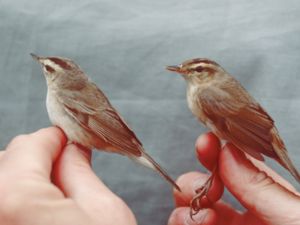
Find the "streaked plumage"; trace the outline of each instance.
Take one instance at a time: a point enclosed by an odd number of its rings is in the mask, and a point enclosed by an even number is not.
[[[32,54],[33,58],[37,60],[41,65],[47,81],[48,90],[47,95],[47,109],[51,122],[63,129],[70,141],[81,145],[90,149],[94,148],[124,155],[143,164],[157,171],[173,185],[176,189],[180,190],[176,184],[168,175],[145,151],[141,143],[133,132],[111,104],[102,91],[93,83],[89,79],[81,69],[72,60],[59,57],[39,57]]]
[[[198,58],[183,62],[180,66],[170,66],[166,69],[182,74],[187,83],[187,97],[188,105],[195,116],[215,134],[221,139],[226,140],[230,142],[240,149],[257,159],[263,160],[263,155],[273,158],[288,170],[300,184],[300,176],[289,157],[284,143],[280,137],[273,120],[255,99],[244,89],[240,83],[215,62],[208,59]]]

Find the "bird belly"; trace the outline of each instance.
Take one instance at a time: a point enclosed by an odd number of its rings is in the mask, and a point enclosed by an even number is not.
[[[86,131],[65,111],[64,107],[57,99],[55,95],[55,93],[52,93],[48,91],[46,104],[49,118],[52,124],[57,126],[61,128],[64,132],[68,138],[69,142],[74,142],[82,145],[85,147],[90,148],[94,147],[92,140],[95,140],[94,139],[90,133]]]

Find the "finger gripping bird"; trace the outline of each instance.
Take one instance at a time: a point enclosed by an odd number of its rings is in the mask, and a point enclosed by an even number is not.
[[[179,191],[180,189],[178,186],[170,177],[145,151],[141,143],[136,136],[116,110],[110,103],[108,99],[100,89],[93,83],[89,79],[85,73],[81,70],[79,66],[69,59],[60,57],[42,57],[30,54],[41,66],[47,82],[47,97],[46,104],[49,117],[52,124],[61,128],[65,133],[69,141],[83,146],[90,149],[94,148],[105,151],[124,155],[158,172]]]
[[[284,143],[280,137],[273,120],[265,110],[261,106],[243,87],[240,83],[215,62],[211,60],[203,58],[195,58],[197,59],[188,60],[177,66],[167,66],[168,70],[181,74],[187,84],[187,100],[189,108],[196,117],[219,138],[230,142],[240,149],[258,160],[263,160],[263,155],[274,159],[290,172],[300,184],[300,176],[289,157]],[[196,214],[201,208],[201,198],[207,197],[207,193],[211,185],[216,168],[210,177],[204,185],[197,190],[195,195],[191,202],[191,216]]]

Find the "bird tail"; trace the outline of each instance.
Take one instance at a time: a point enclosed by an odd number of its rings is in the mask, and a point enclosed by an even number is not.
[[[156,171],[163,177],[175,188],[179,191],[181,192],[181,190],[179,186],[176,183],[168,174],[152,157],[145,152],[143,151],[141,156],[139,157],[134,158],[134,160],[149,168],[150,168]]]
[[[272,132],[273,141],[272,144],[275,151],[278,157],[277,161],[291,173],[292,175],[298,182],[300,185],[300,175],[299,173],[293,164],[291,160],[288,155],[288,153],[283,142],[279,136],[277,131],[276,128],[273,128],[271,132]]]

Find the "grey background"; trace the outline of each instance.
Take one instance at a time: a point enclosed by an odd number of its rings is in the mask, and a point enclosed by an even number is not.
[[[203,170],[194,157],[194,143],[198,135],[205,131],[188,110],[185,98],[185,84],[181,77],[164,70],[165,65],[180,63],[184,60],[195,57],[208,57],[217,61],[240,81],[262,104],[277,122],[278,129],[285,141],[296,166],[300,168],[299,142],[300,120],[300,78],[300,4],[298,0],[283,1],[277,0],[249,0],[233,1],[191,0],[187,1],[173,0],[155,1],[141,0],[57,1],[19,0],[17,1],[0,1],[0,131],[0,148],[4,148],[11,138],[19,134],[31,132],[50,125],[45,108],[46,85],[39,66],[29,56],[30,51],[42,55],[58,55],[74,59],[103,90],[140,138],[148,152],[175,177],[185,172],[193,170]],[[173,207],[172,193],[169,185],[153,172],[136,164],[125,158],[100,152],[94,154],[93,163],[96,172],[111,189],[125,200],[134,212],[140,224],[165,224]],[[271,163],[274,168],[294,184],[294,180],[276,164]],[[236,205],[231,195],[225,194],[224,199]]]

